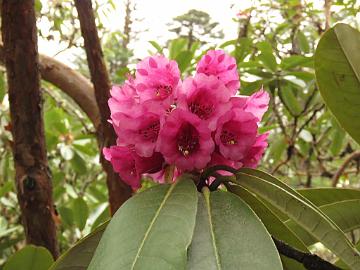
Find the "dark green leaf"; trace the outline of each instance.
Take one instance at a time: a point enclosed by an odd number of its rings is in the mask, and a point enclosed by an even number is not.
[[[306,230],[326,246],[338,256],[352,269],[360,269],[360,254],[354,247],[341,230],[325,215],[312,204],[310,204],[302,199],[296,191],[290,189],[279,181],[277,183],[271,182],[266,179],[242,172],[238,172],[237,175],[237,183],[255,193],[285,213],[304,229]]]
[[[189,252],[189,256],[187,269],[192,270],[225,269],[278,270],[282,269],[280,258],[269,234],[259,219],[251,209],[238,197],[230,193],[219,191],[210,193],[206,188],[203,195],[200,194],[196,224],[194,235]]]
[[[6,263],[3,270],[46,270],[50,267],[53,262],[52,256],[47,249],[43,247],[39,247],[31,245],[29,245],[18,251],[12,256],[10,258]]]
[[[358,121],[360,113],[360,32],[345,24],[338,24],[326,32],[321,39],[315,53],[315,68],[316,76],[320,91],[326,104],[345,130],[360,144],[360,121]]]
[[[78,242],[73,247],[68,250],[59,258],[56,261],[49,270],[86,270],[88,267],[97,246],[108,223],[105,223],[97,228],[91,233],[87,236],[82,239]]]
[[[88,270],[136,269],[156,270],[161,269],[185,269],[187,248],[190,244],[195,224],[197,204],[197,193],[195,185],[188,175],[184,175],[178,181],[171,185],[166,184],[156,186],[138,194],[130,199],[116,212],[104,233]]]

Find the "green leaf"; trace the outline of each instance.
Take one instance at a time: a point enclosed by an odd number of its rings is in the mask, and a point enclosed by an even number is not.
[[[271,209],[267,207],[264,203],[253,194],[242,187],[238,186],[229,186],[229,191],[237,195],[246,202],[261,220],[270,234],[276,238],[296,248],[305,252],[310,252],[305,245],[276,215]],[[298,270],[303,270],[305,269],[302,264],[299,263],[284,256],[280,256],[282,261],[285,269]]]
[[[293,87],[292,87],[288,84],[286,84],[282,86],[279,92],[279,96],[280,96],[282,102],[284,102],[291,114],[296,116],[302,113],[302,109],[295,95]]]
[[[74,224],[74,217],[72,209],[69,208],[64,206],[61,206],[57,208],[57,209],[60,215],[62,222],[66,225],[70,227]]]
[[[277,63],[275,57],[273,53],[273,50],[270,43],[263,41],[264,42],[260,42],[257,44],[257,48],[261,51],[261,53],[258,57],[261,62],[270,70],[272,71],[276,71],[277,67]]]
[[[137,269],[155,270],[162,269],[185,269],[187,253],[187,249],[190,244],[195,224],[197,204],[197,191],[195,186],[189,175],[183,175],[178,181],[171,185],[159,185],[137,194],[126,202],[115,214],[105,231],[88,269],[90,270]]]
[[[149,41],[150,44],[156,49],[158,53],[162,53],[163,52],[163,48],[155,41]]]
[[[321,206],[320,208],[330,219],[334,221],[341,230],[346,233],[356,229],[360,228],[360,216],[357,214],[360,213],[360,199],[356,199],[354,200],[350,200],[338,202]],[[290,220],[285,223],[304,241],[304,243],[308,246],[313,244],[317,242],[315,239],[300,227],[294,222],[294,221]]]
[[[235,58],[237,62],[237,63],[242,62],[249,53],[251,50],[252,43],[251,39],[243,37],[244,38],[241,38],[237,41],[235,49]]]
[[[300,50],[304,53],[309,53],[310,49],[310,47],[308,41],[306,37],[302,31],[297,31],[296,36],[296,40],[299,46]]]
[[[193,53],[190,51],[181,51],[176,57],[175,59],[178,64],[180,72],[182,73],[183,72],[190,66],[191,61],[193,57]]]
[[[344,129],[360,144],[360,121],[357,120],[360,114],[360,32],[345,24],[338,24],[326,32],[321,39],[315,53],[315,72],[320,92],[326,104]]]
[[[171,41],[169,47],[169,58],[172,59],[176,59],[177,55],[182,51],[186,49],[187,43],[188,42],[187,39],[183,38],[179,38]]]
[[[352,269],[360,269],[360,254],[346,237],[343,232],[320,211],[311,204],[301,199],[296,191],[289,191],[278,185],[261,178],[240,171],[237,175],[236,183],[255,193],[285,213],[299,225],[326,246],[347,264]]]
[[[10,258],[6,263],[3,270],[46,270],[50,267],[53,262],[52,256],[46,248],[42,247],[32,246],[34,245],[29,245],[18,251],[13,255]]]
[[[0,104],[1,104],[6,93],[5,85],[4,74],[3,72],[0,72]]]
[[[82,197],[77,197],[79,198],[74,199],[72,204],[72,208],[74,220],[75,223],[80,230],[83,230],[86,224],[88,216],[89,216],[89,210],[87,204]]]
[[[56,260],[49,270],[86,270],[88,267],[97,246],[108,223],[106,223],[101,225],[88,235],[75,244],[76,245],[68,250]]]
[[[299,189],[297,190],[301,195],[305,197],[317,206],[321,206],[323,205],[330,204],[342,201],[356,199],[360,199],[360,190],[358,189],[336,188],[308,188],[306,189]]]
[[[195,230],[194,235],[189,251],[188,265],[187,269],[205,270],[210,269],[230,269],[273,270],[282,269],[279,255],[269,234],[259,219],[251,209],[238,197],[230,193],[221,191],[211,192],[205,189],[203,195],[199,196],[198,210]]]
[[[283,59],[280,66],[282,67],[282,69],[288,70],[297,67],[312,67],[313,65],[313,58],[311,57],[307,57],[299,55],[293,55]]]

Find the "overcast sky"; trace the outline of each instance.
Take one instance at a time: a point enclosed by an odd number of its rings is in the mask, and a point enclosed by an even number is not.
[[[144,19],[134,25],[135,30],[140,30],[147,29],[147,31],[138,35],[138,41],[134,44],[135,56],[141,58],[148,54],[148,50],[152,48],[147,41],[154,40],[162,44],[167,40],[172,37],[173,33],[168,32],[168,28],[167,24],[175,17],[184,13],[191,9],[197,9],[209,13],[213,20],[219,22],[220,26],[223,30],[225,35],[225,40],[236,38],[237,24],[232,21],[239,10],[247,8],[252,5],[252,0],[242,0],[240,1],[228,0],[136,0],[137,8],[136,17]],[[117,8],[104,18],[104,24],[106,28],[114,31],[122,29],[125,15],[124,10],[124,0],[114,0]],[[51,56],[53,56],[63,48],[56,42],[50,42],[47,40],[39,40],[39,52]],[[73,55],[80,51],[75,49],[70,51],[68,50],[57,55],[56,58],[72,66]],[[49,23],[44,20],[39,25],[42,29],[46,28]]]

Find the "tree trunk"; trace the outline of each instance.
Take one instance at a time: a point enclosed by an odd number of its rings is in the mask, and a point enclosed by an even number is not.
[[[44,126],[42,116],[42,101],[41,97],[37,45],[37,38],[36,21],[34,7],[34,0],[2,0],[2,35],[4,44],[5,60],[8,81],[11,123],[11,129],[14,141],[13,152],[15,164],[17,195],[21,210],[22,221],[25,231],[27,243],[46,247],[55,258],[59,255],[56,234],[56,228],[52,194],[51,174],[48,166],[44,133]]]
[[[75,3],[79,18],[82,35],[84,39],[84,43],[92,82],[94,86],[96,98],[100,113],[101,121],[101,125],[98,131],[99,132],[99,136],[100,149],[116,144],[116,135],[112,127],[108,122],[110,115],[110,111],[107,103],[109,98],[111,86],[104,60],[95,22],[95,19],[91,3],[91,0],[75,0]],[[110,163],[104,159],[103,155],[101,153],[101,162],[103,167],[107,174],[107,183],[109,195],[110,208],[112,214],[132,195],[132,189],[121,180],[117,173],[114,172]]]

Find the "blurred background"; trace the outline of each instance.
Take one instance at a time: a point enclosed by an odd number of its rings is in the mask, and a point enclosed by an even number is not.
[[[315,82],[313,54],[320,36],[330,27],[339,22],[345,22],[360,30],[360,1],[352,0],[262,0],[244,1],[224,0],[220,1],[190,0],[175,1],[157,0],[149,1],[131,0],[117,1],[95,0],[93,5],[106,63],[113,84],[122,83],[128,73],[132,74],[139,59],[152,54],[161,53],[177,61],[184,76],[193,73],[197,62],[208,49],[222,48],[236,58],[241,80],[240,94],[248,96],[263,86],[271,95],[270,107],[262,122],[261,132],[270,132],[269,145],[259,168],[274,174],[285,182],[298,188],[340,186],[345,187],[360,187],[359,175],[360,167],[359,148],[339,126],[324,105]],[[61,252],[109,218],[108,197],[104,174],[99,162],[99,152],[93,124],[76,102],[47,80],[43,80],[44,116],[48,157],[53,178],[53,196],[58,215],[59,239]],[[55,59],[88,78],[89,74],[79,23],[73,1],[37,1],[36,6],[39,41],[39,53]],[[2,62],[0,69],[0,268],[7,258],[25,244],[15,189],[9,114],[5,69]],[[144,179],[143,189],[152,184]]]

